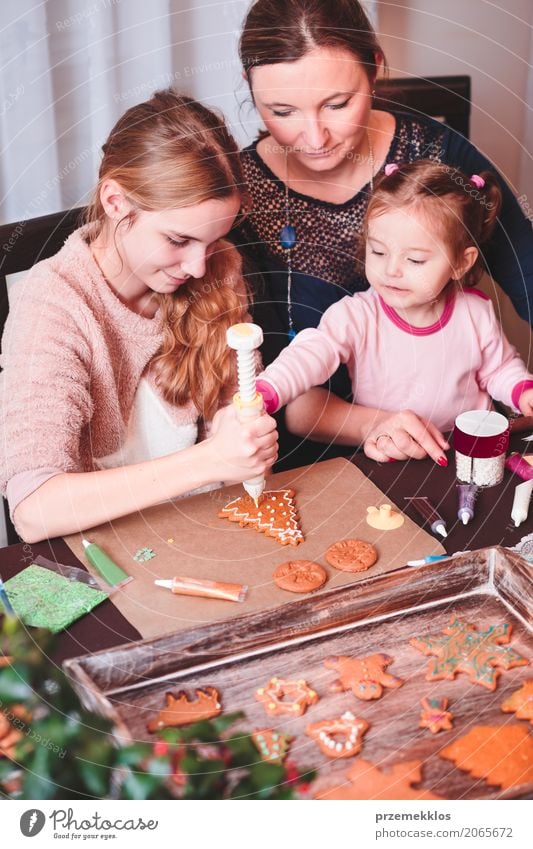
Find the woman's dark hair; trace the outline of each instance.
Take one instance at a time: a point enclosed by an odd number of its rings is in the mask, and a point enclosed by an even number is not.
[[[241,62],[248,77],[253,68],[277,63],[297,61],[313,50],[320,47],[341,48],[350,52],[363,66],[371,85],[377,75],[379,59],[385,66],[385,56],[370,22],[358,0],[256,0],[250,9],[244,23],[239,45]]]

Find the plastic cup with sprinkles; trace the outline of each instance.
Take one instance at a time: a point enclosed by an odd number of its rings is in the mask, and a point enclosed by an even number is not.
[[[489,487],[499,484],[503,479],[506,454],[509,446],[509,423],[506,417],[493,411],[482,410],[464,412],[456,418],[453,436],[453,441],[455,450],[457,479],[463,483],[474,484],[480,487]]]

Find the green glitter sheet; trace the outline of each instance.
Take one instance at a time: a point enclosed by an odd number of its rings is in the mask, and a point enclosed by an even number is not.
[[[77,581],[72,581],[61,575],[40,566],[32,564],[14,577],[5,582],[4,586],[15,612],[25,625],[40,628],[46,628],[55,633],[60,632],[108,598],[108,594]]]

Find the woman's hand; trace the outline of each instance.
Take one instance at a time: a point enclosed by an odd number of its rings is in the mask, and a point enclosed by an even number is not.
[[[240,422],[234,407],[230,405],[217,411],[212,421],[210,441],[214,464],[220,471],[220,479],[227,483],[240,482],[267,473],[278,457],[278,437],[275,419],[266,414],[246,422]]]
[[[405,410],[391,415],[387,418],[381,420],[368,434],[364,442],[364,452],[369,458],[382,462],[394,460],[422,459],[428,456],[440,465],[444,466],[448,464],[443,452],[450,447],[443,435],[435,425],[409,410]]]

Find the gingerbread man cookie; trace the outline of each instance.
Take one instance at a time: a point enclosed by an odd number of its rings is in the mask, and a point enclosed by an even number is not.
[[[505,713],[514,712],[517,719],[525,719],[533,723],[533,679],[529,679],[523,684],[521,688],[513,692],[510,697],[501,704],[501,710]]]
[[[362,540],[354,539],[347,539],[336,542],[326,550],[325,557],[328,563],[335,568],[341,571],[350,572],[357,572],[366,570],[376,563],[378,555],[376,549],[369,543]]]
[[[329,657],[324,662],[326,667],[339,672],[339,679],[332,684],[330,688],[332,692],[342,692],[350,689],[356,697],[362,700],[378,699],[382,696],[384,687],[389,688],[399,688],[404,682],[400,679],[385,672],[385,668],[393,662],[393,658],[383,654],[375,654],[361,658],[351,658],[347,656]]]
[[[331,758],[345,758],[354,756],[360,751],[362,744],[362,737],[370,726],[364,719],[357,718],[348,710],[339,718],[316,722],[307,726],[305,733],[316,742],[323,754]]]
[[[257,506],[251,497],[246,495],[236,499],[227,504],[218,514],[219,518],[226,518],[232,522],[237,522],[242,526],[249,526],[260,532],[277,540],[280,544],[285,545],[289,544],[295,546],[304,541],[304,537],[300,529],[298,515],[294,499],[295,494],[292,489],[264,492]]]
[[[266,711],[270,716],[285,715],[299,716],[303,715],[307,708],[318,701],[318,694],[308,686],[304,679],[292,680],[286,680],[272,677],[266,686],[257,690],[255,694],[256,700],[262,703]]]
[[[442,730],[450,730],[452,727],[453,714],[446,710],[448,704],[448,700],[445,696],[441,698],[425,698],[421,700],[422,709],[419,725],[420,728],[426,728],[435,734]]]

